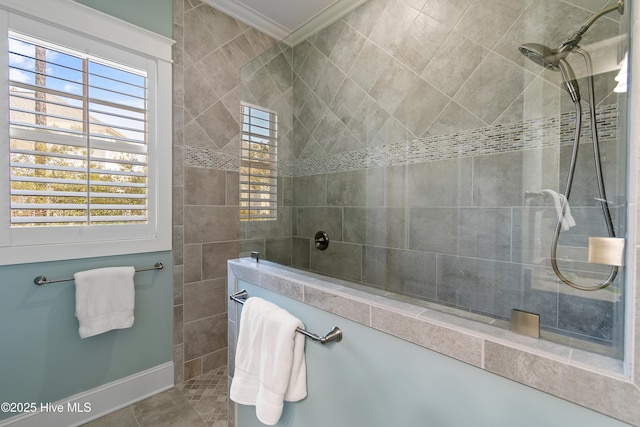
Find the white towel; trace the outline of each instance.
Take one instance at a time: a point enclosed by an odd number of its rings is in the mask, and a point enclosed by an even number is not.
[[[296,402],[307,397],[306,368],[304,352],[305,336],[295,332],[297,328],[304,328],[303,323],[289,312],[261,298],[253,297],[247,299],[242,310],[235,360],[235,370],[230,389],[230,398],[237,403],[245,405],[255,405],[258,420],[267,425],[275,425],[281,417],[284,401]]]
[[[576,225],[575,221],[571,214],[570,208],[567,200],[565,196],[551,189],[545,189],[540,192],[551,196],[554,202],[556,213],[561,222],[562,230],[565,231],[569,230],[569,228]]]
[[[81,339],[106,332],[113,329],[121,329],[131,327],[134,321],[135,292],[133,279],[135,272],[134,267],[110,267],[78,272],[74,274],[74,278],[76,289],[76,309],[75,314],[79,321],[79,332]]]

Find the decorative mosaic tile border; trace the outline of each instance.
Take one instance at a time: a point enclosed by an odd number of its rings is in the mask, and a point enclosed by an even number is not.
[[[562,146],[573,143],[575,120],[575,115],[569,112],[555,117],[502,124],[450,134],[416,139],[409,141],[364,148],[360,150],[330,154],[292,161],[282,160],[278,162],[278,172],[280,176],[291,177],[332,173],[417,163],[518,151],[557,146],[559,140]],[[186,166],[200,167],[221,170],[238,170],[240,162],[238,155],[214,149],[186,146],[184,152]],[[618,110],[616,105],[608,105],[597,109],[598,132],[601,140],[615,139],[618,131]],[[590,119],[586,112],[583,116],[581,138],[583,142],[590,141]]]
[[[376,147],[369,147],[356,151],[331,154],[287,162],[280,162],[278,174],[286,176],[302,176],[349,171],[417,163],[518,151],[557,146],[559,139],[561,145],[572,144],[575,124],[575,115],[571,113],[563,113],[560,118],[555,117],[543,119],[536,119],[497,125],[451,134],[416,139],[411,141],[389,144]],[[617,131],[617,105],[603,106],[597,110],[598,131],[601,140],[615,138]],[[588,116],[583,114],[581,141],[589,141],[590,135],[589,126],[590,120]]]
[[[238,171],[240,163],[240,153],[232,154],[224,151],[211,148],[207,148],[190,146],[184,146],[184,164],[188,167],[198,167],[217,170]]]

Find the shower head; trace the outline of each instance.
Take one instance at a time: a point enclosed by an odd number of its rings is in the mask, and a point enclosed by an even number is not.
[[[548,69],[554,71],[559,71],[559,61],[560,57],[558,51],[537,43],[528,43],[518,47],[519,51],[526,57],[535,63]]]
[[[556,49],[552,49],[541,44],[533,43],[527,43],[518,47],[519,51],[526,57],[535,63],[547,69],[554,71],[560,71],[563,77],[563,82],[567,91],[574,103],[580,101],[580,95],[578,86],[575,75],[571,67],[565,59],[569,52],[560,52]]]

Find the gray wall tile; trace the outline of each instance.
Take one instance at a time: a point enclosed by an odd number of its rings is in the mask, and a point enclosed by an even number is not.
[[[342,172],[327,175],[327,206],[362,206],[366,204],[367,191],[367,173],[364,169],[360,171]]]
[[[506,261],[511,261],[511,243],[512,239],[511,224],[511,208],[460,208],[459,213],[458,238],[459,244],[459,254],[464,256]]]
[[[313,240],[308,238],[292,237],[292,265],[299,268],[308,269],[310,268],[310,253],[312,242]]]
[[[297,237],[301,237],[313,239],[315,235],[318,231],[324,231],[328,234],[331,241],[342,241],[342,208],[335,207],[302,207],[297,209],[298,224],[297,229]]]
[[[385,67],[369,92],[370,96],[378,102],[387,112],[392,113],[402,101],[418,78],[418,75],[407,68],[403,64],[393,58]]]
[[[213,279],[226,277],[226,260],[238,257],[240,246],[238,241],[229,241],[231,242],[208,243],[202,244],[202,261],[203,279]]]
[[[465,14],[455,27],[455,31],[477,41],[488,48],[492,48],[495,44],[512,25],[526,7],[529,2],[525,0],[508,1],[504,0],[486,0],[482,2],[473,2],[467,10]]]
[[[403,41],[404,31],[398,31],[399,28],[404,29],[408,28],[414,21],[420,12],[408,5],[404,2],[390,1],[382,13],[377,23],[369,36],[371,40],[380,46],[387,52],[393,54]]]
[[[307,176],[297,177],[293,179],[293,199],[295,202],[296,206],[323,206],[327,204],[327,175],[315,175],[313,176]]]
[[[457,236],[458,232],[459,213],[457,208],[413,208],[410,210],[409,231],[409,248],[412,249],[436,253],[457,254],[459,249]]]
[[[444,24],[424,13],[420,13],[408,28],[405,34],[402,42],[393,55],[414,72],[420,74],[441,46],[452,28]]]
[[[406,248],[407,235],[406,218],[406,209],[402,208],[374,208],[344,207],[344,236],[343,240],[347,242],[364,244],[372,246],[378,246],[394,248]]]
[[[202,244],[189,244],[184,246],[184,283],[197,282],[202,280]]]
[[[490,53],[475,71],[454,97],[456,101],[487,123],[493,123],[500,115],[518,96],[533,79],[534,75],[523,72],[522,68],[517,66],[498,55]]]
[[[312,248],[310,255],[310,269],[331,276],[361,282],[362,272],[362,245],[344,243],[339,241],[331,241],[327,250],[323,251]]]
[[[200,282],[185,285],[184,290],[184,322],[189,322],[222,313],[226,313],[226,307],[227,303],[226,294],[226,278],[211,280],[207,280]]]
[[[437,262],[437,299],[443,301],[458,307],[469,308],[476,308],[478,299],[478,289],[479,277],[478,266],[479,260],[472,258],[465,258],[443,255],[438,255]]]
[[[224,313],[189,322],[184,323],[184,335],[185,361],[191,360],[224,348],[227,346],[227,336],[226,313]]]
[[[444,42],[440,50],[435,54],[421,74],[422,77],[450,97],[454,95],[487,55],[489,51],[485,48],[464,37],[457,33],[452,32]]]
[[[201,243],[208,242],[237,240],[239,237],[239,215],[236,207],[206,206],[185,206],[185,243]]]
[[[348,76],[363,89],[368,92],[373,86],[381,71],[391,59],[391,56],[371,41],[366,40],[363,45],[355,61],[348,72]]]
[[[471,159],[446,160],[435,162],[414,164],[406,166],[406,175],[392,178],[406,182],[408,195],[407,205],[413,207],[461,206],[468,206],[472,204],[471,190],[472,186],[472,170]]]
[[[460,19],[473,0],[427,0],[422,9],[424,13],[445,24],[451,27],[453,27]]]
[[[513,152],[488,156],[481,156],[474,158],[473,169],[473,200],[475,206],[522,206],[524,199],[526,191],[537,192],[545,188],[555,188],[557,175],[546,171],[557,171],[557,151],[551,149],[539,150],[534,150],[527,152]]]
[[[273,239],[266,239],[266,259],[284,265],[290,265],[292,257],[292,244],[291,237],[285,237],[287,238]]]
[[[388,291],[404,295],[411,295],[421,298],[436,299],[436,255],[423,252],[391,249],[380,247],[365,246],[363,256],[363,281],[380,287]]]
[[[225,172],[201,168],[186,167],[185,170],[185,196],[184,205],[225,205],[226,201],[226,193],[227,185]]]
[[[408,94],[392,114],[415,135],[422,136],[444,108],[449,103],[449,98],[447,97],[427,82],[420,78],[414,84]],[[428,100],[428,102],[423,101]]]

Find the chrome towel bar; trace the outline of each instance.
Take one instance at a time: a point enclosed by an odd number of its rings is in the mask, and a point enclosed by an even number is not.
[[[315,341],[325,344],[331,342],[340,342],[343,336],[341,330],[335,325],[325,336],[321,337],[316,334],[312,333],[300,328],[297,328],[296,331]],[[229,296],[230,300],[232,300],[244,306],[245,301],[248,297],[248,292],[244,289],[240,291]]]
[[[69,281],[73,281],[75,279],[71,278],[53,280],[49,280],[44,276],[37,276],[34,280],[35,285],[42,285]],[[150,268],[140,269],[136,269],[135,272],[139,272],[155,270],[160,270],[164,268],[163,263],[157,262],[154,266]]]

